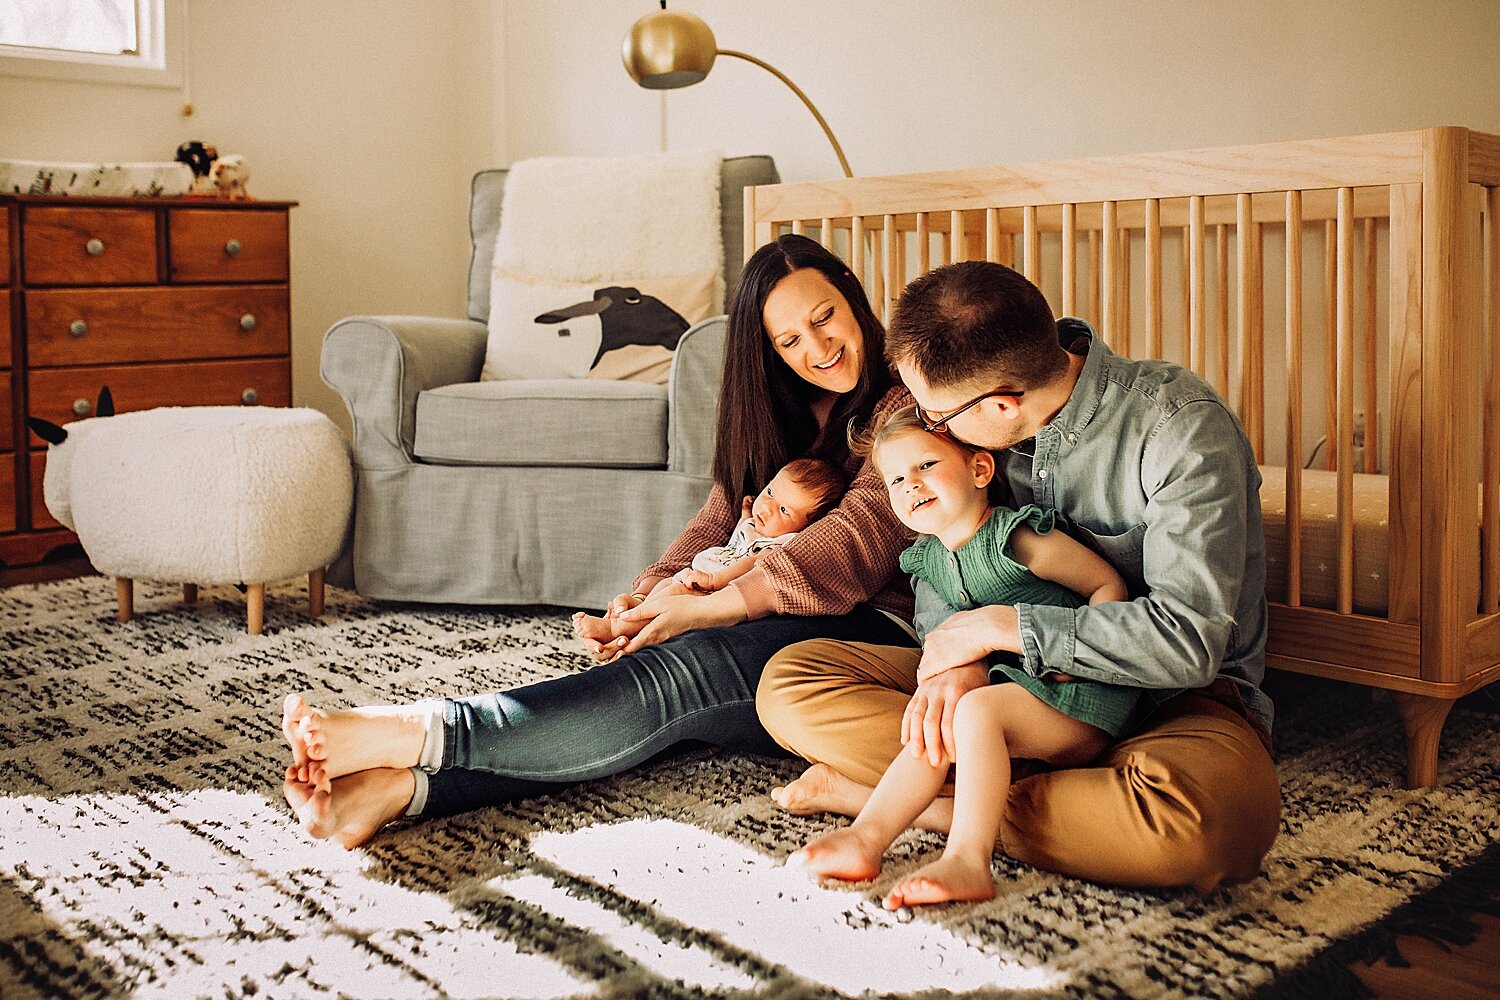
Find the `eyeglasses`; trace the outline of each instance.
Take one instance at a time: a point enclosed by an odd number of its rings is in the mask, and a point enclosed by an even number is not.
[[[917,418],[927,432],[936,433],[944,429],[949,422],[963,412],[986,399],[998,396],[1022,397],[1026,390],[998,387],[991,391],[980,394],[956,408],[944,414],[930,415],[917,403],[915,409]]]

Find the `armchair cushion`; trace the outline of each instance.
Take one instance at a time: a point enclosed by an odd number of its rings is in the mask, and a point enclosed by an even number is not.
[[[667,464],[667,387],[650,383],[565,378],[545,380],[500,380],[450,385],[421,392],[417,398],[415,454],[419,460],[439,464],[506,466],[563,466],[593,468],[665,468]]]

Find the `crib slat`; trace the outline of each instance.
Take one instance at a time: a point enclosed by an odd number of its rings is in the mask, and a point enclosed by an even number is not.
[[[1422,185],[1415,183],[1390,187],[1389,270],[1389,348],[1391,444],[1388,453],[1388,617],[1393,623],[1418,624],[1421,612],[1422,428],[1422,374],[1423,310],[1422,273]]]
[[[1178,362],[1187,367],[1191,367],[1190,333],[1191,329],[1192,306],[1190,254],[1191,239],[1189,226],[1179,232],[1180,276],[1181,293],[1180,300],[1182,310],[1180,328],[1181,341]]]
[[[1089,322],[1098,329],[1103,329],[1101,288],[1102,274],[1102,265],[1100,249],[1100,234],[1098,229],[1089,229],[1087,238],[1089,281]]]
[[[1076,206],[1071,203],[1062,205],[1061,240],[1062,244],[1061,273],[1062,277],[1061,310],[1065,316],[1077,316],[1076,291]]]
[[[949,261],[956,263],[966,259],[964,216],[962,212],[957,210],[950,212],[950,240]]]
[[[806,235],[803,220],[799,219],[793,219],[790,224],[790,230],[791,234],[801,236]]]
[[[1222,224],[1214,226],[1215,236],[1216,266],[1213,280],[1215,309],[1214,372],[1210,381],[1226,400],[1233,398],[1230,387],[1230,345],[1228,293],[1229,280],[1227,226]],[[1242,382],[1238,400],[1238,410],[1242,422],[1248,427],[1247,399]],[[1241,364],[1241,374],[1246,370]]]
[[[1297,457],[1301,453],[1302,413],[1302,200],[1300,191],[1288,191],[1286,195],[1285,222],[1286,384],[1287,403],[1285,491],[1286,603],[1294,607],[1301,605],[1302,466]]]
[[[1338,531],[1338,611],[1343,614],[1352,614],[1353,574],[1353,471],[1354,343],[1354,229],[1352,188],[1343,187],[1338,190],[1336,299],[1337,351],[1337,403],[1339,420],[1336,438],[1336,512]]]
[[[1362,339],[1363,353],[1365,359],[1363,389],[1364,430],[1362,471],[1373,474],[1378,471],[1379,435],[1377,369],[1377,235],[1375,218],[1369,217],[1363,220],[1363,262],[1364,282]]]
[[[1500,187],[1487,189],[1484,226],[1484,255],[1486,266],[1485,298],[1487,341],[1487,357],[1484,399],[1483,441],[1484,455],[1482,510],[1482,609],[1488,613],[1500,609]]]
[[[1119,237],[1118,296],[1117,317],[1121,353],[1133,358],[1131,340],[1131,306],[1130,297],[1131,287],[1130,260],[1131,238],[1129,229],[1121,228]]]
[[[1040,248],[1037,224],[1037,207],[1028,205],[1023,208],[1023,247],[1022,251],[1023,275],[1039,287],[1041,283],[1040,264]]]
[[[833,219],[824,217],[820,221],[819,243],[832,252],[834,239]]]
[[[850,251],[850,259],[851,269],[856,279],[863,284],[868,280],[865,271],[865,260],[864,219],[855,215],[851,220]],[[878,299],[872,296],[872,301],[878,302]]]
[[[1190,318],[1188,330],[1188,348],[1189,368],[1201,377],[1205,375],[1206,361],[1204,246],[1204,205],[1202,196],[1195,195],[1190,198],[1189,217],[1189,284]]]
[[[885,216],[885,225],[880,233],[880,261],[885,267],[885,293],[880,299],[883,309],[880,318],[887,325],[891,325],[891,313],[895,313],[895,297],[901,294],[900,282],[895,279],[895,216]]]
[[[931,238],[928,213],[924,212],[918,212],[915,217],[916,237],[918,260],[917,266],[918,276],[926,274],[931,268],[932,263],[931,252]]]
[[[1324,426],[1326,437],[1324,455],[1326,469],[1333,470],[1337,467],[1334,451],[1338,420],[1337,399],[1333,388],[1336,384],[1337,370],[1337,224],[1336,219],[1325,220],[1324,294],[1325,312],[1325,367],[1326,371],[1325,392],[1325,421]]]
[[[1105,201],[1102,207],[1102,224],[1098,239],[1102,243],[1095,311],[1100,311],[1101,330],[1105,343],[1118,353],[1122,353],[1119,339],[1117,312],[1118,256],[1117,205],[1112,201]]]
[[[1255,422],[1253,385],[1252,338],[1250,317],[1252,285],[1250,270],[1251,245],[1250,196],[1242,193],[1236,197],[1236,266],[1237,273],[1236,320],[1239,338],[1238,346],[1240,414],[1247,434],[1254,443],[1253,429]],[[1261,458],[1257,451],[1257,462]]]
[[[985,260],[992,262],[1002,262],[1003,255],[1001,249],[1002,236],[1000,231],[999,212],[998,208],[987,208],[985,212]]]
[[[1266,415],[1265,394],[1264,334],[1263,227],[1260,223],[1251,223],[1251,248],[1248,280],[1251,286],[1249,334],[1251,342],[1252,377],[1251,381],[1253,425],[1252,442],[1258,462],[1265,462],[1265,419]]]
[[[1159,199],[1149,199],[1146,204],[1145,242],[1146,248],[1145,282],[1146,286],[1146,317],[1149,358],[1162,358],[1162,242],[1160,211]]]

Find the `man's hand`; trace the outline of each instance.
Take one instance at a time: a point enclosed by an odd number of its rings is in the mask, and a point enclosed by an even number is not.
[[[1021,652],[1018,615],[1014,606],[993,605],[955,613],[925,635],[918,675],[919,683],[954,668],[983,661],[990,653],[998,651]]]
[[[956,759],[952,721],[958,700],[965,694],[988,684],[988,667],[981,661],[946,669],[930,679],[920,682],[902,719],[901,738],[908,752],[917,757],[925,755],[934,767],[945,759]]]

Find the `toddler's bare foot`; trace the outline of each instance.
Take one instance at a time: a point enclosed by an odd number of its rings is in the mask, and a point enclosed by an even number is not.
[[[307,706],[297,695],[288,696],[283,726],[291,731],[294,766],[319,761],[327,779],[335,779],[348,774],[374,768],[408,768],[418,763],[426,741],[428,726],[428,711],[414,706],[380,706],[330,711]]]
[[[946,854],[898,882],[885,897],[883,904],[888,911],[903,907],[953,901],[985,901],[995,898],[995,889],[988,858],[971,859]]]
[[[580,638],[594,641],[602,644],[614,639],[618,636],[615,620],[609,618],[591,615],[581,612],[575,612],[572,621],[575,633]]]
[[[817,763],[811,766],[799,777],[785,786],[773,787],[771,797],[781,808],[798,815],[810,815],[823,812],[829,812],[856,817],[874,790],[845,776],[827,764]]]
[[[283,793],[307,833],[318,839],[335,838],[348,850],[364,844],[383,827],[404,814],[414,792],[414,781],[408,769],[383,768],[361,771],[335,780],[325,789],[292,780],[294,768],[289,770]]]
[[[857,828],[849,827],[832,832],[816,839],[788,858],[787,865],[802,868],[820,877],[856,882],[874,879],[880,873],[882,845],[871,843]]]

